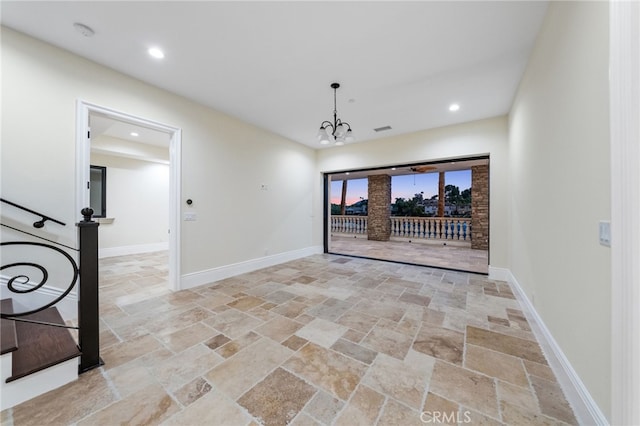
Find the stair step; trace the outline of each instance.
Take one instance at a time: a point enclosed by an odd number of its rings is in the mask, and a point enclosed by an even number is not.
[[[54,326],[15,321],[15,327],[17,338],[17,350],[13,352],[12,367],[12,376],[7,379],[7,383],[69,360],[82,355],[68,329]],[[64,321],[59,312],[54,306],[41,311],[21,318],[64,325]]]
[[[17,339],[15,326],[13,320],[2,319],[0,333],[1,340],[0,347],[0,355],[2,355],[17,350]],[[5,313],[13,313],[13,303],[12,299],[2,299],[0,302],[0,312]]]

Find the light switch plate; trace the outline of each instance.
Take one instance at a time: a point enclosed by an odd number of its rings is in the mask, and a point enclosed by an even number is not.
[[[185,213],[184,214],[184,221],[196,221],[197,217],[197,214],[194,212],[187,212]]]
[[[600,221],[599,224],[599,240],[600,244],[609,247],[611,246],[611,231],[610,222],[608,221]]]

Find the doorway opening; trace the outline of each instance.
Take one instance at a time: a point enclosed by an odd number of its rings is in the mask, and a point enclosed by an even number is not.
[[[325,174],[325,194],[327,217],[325,221],[325,252],[330,253],[483,274],[488,274],[489,256],[489,156],[474,157],[329,173]]]
[[[100,252],[115,255],[139,254],[146,251],[168,250],[168,290],[175,291],[180,289],[180,254],[179,250],[180,232],[179,212],[180,168],[180,155],[181,133],[180,129],[151,120],[78,100],[77,111],[77,179],[76,212],[96,201],[91,199],[91,166],[106,166],[106,176],[119,179],[111,181],[115,187],[101,186],[101,198],[112,200],[102,207],[106,209],[105,217],[98,219],[106,227],[114,225],[119,219],[109,212],[118,211],[121,215],[120,228],[124,229],[127,222],[130,230],[136,229],[138,244],[129,235],[116,241],[124,242],[122,246],[102,248]],[[143,191],[159,194],[157,197],[146,197],[146,203],[136,203],[140,196],[140,185],[144,186]],[[113,232],[107,236],[114,239],[117,233]],[[109,197],[110,191],[118,197]]]

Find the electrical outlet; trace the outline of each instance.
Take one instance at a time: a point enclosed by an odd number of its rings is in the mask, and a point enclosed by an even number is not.
[[[261,185],[260,189],[264,191],[267,191],[268,189],[268,185],[266,184],[261,184]]]

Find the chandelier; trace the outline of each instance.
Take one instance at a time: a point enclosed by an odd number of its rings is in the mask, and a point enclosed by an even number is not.
[[[333,123],[329,121],[323,121],[318,132],[317,137],[321,145],[326,145],[333,142],[336,145],[344,145],[345,142],[351,142],[355,139],[351,128],[349,124],[340,120],[337,116],[336,99],[336,92],[340,85],[339,83],[332,83],[330,87],[334,89],[334,100]]]

